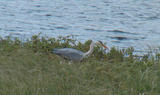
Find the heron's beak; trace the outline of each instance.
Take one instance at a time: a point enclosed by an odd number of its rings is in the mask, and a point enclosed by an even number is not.
[[[110,48],[108,48],[108,47],[103,44],[101,44],[104,48],[105,50]]]
[[[99,41],[96,43],[104,47],[105,51],[107,49],[110,49],[108,47],[104,45],[101,41]]]

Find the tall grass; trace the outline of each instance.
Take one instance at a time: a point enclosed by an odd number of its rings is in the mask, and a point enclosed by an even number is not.
[[[90,40],[82,43],[69,37],[50,38],[40,37],[36,35],[29,39],[25,43],[16,38],[14,40],[9,37],[0,39],[0,95],[159,95],[160,91],[160,55],[158,52],[154,55],[147,54],[141,57],[133,55],[134,49],[130,48],[121,50],[113,47],[108,53],[104,52],[101,47],[96,47],[93,54],[88,58],[83,60],[83,62],[79,63],[68,64],[68,61],[60,57],[53,54],[52,51],[55,48],[61,48],[68,47],[78,49],[85,52],[89,49]]]

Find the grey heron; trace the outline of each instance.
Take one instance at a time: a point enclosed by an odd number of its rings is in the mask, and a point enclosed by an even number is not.
[[[53,53],[62,57],[66,59],[70,60],[74,62],[79,62],[84,58],[90,56],[93,52],[94,48],[96,45],[100,45],[104,47],[106,50],[108,47],[104,45],[101,41],[97,41],[96,44],[93,40],[90,45],[90,47],[89,51],[88,51],[85,53],[79,50],[71,48],[67,48],[55,49],[54,48]]]

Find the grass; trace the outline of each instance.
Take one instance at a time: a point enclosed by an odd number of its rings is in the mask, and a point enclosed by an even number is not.
[[[69,62],[53,54],[52,53],[52,49],[55,48],[69,47],[78,49],[84,51],[88,51],[89,47],[90,40],[84,43],[74,40],[68,36],[69,37],[50,38],[46,38],[35,35],[29,40],[22,42],[18,39],[12,39],[12,41],[10,37],[0,39],[0,95],[159,95],[160,91],[160,55],[157,51],[156,55],[152,55],[150,54],[140,57],[133,55],[134,49],[130,48],[121,50],[115,48],[111,48],[110,52],[105,53],[101,47],[96,47],[94,52],[91,57],[87,58],[83,62],[79,63],[67,64]]]

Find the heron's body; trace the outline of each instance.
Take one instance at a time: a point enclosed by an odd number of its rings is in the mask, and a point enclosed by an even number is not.
[[[84,53],[82,51],[71,48],[64,48],[60,49],[54,49],[53,52],[54,53],[64,58],[74,61],[79,62],[83,59],[83,55]]]
[[[82,59],[91,55],[93,51],[95,45],[98,44],[102,44],[102,46],[103,46],[106,48],[108,48],[101,43],[103,42],[100,41],[96,43],[92,42],[90,45],[90,48],[88,52],[84,53],[82,51],[71,48],[54,49],[53,52],[53,53],[58,55],[66,59],[68,59],[75,62],[80,62]]]

